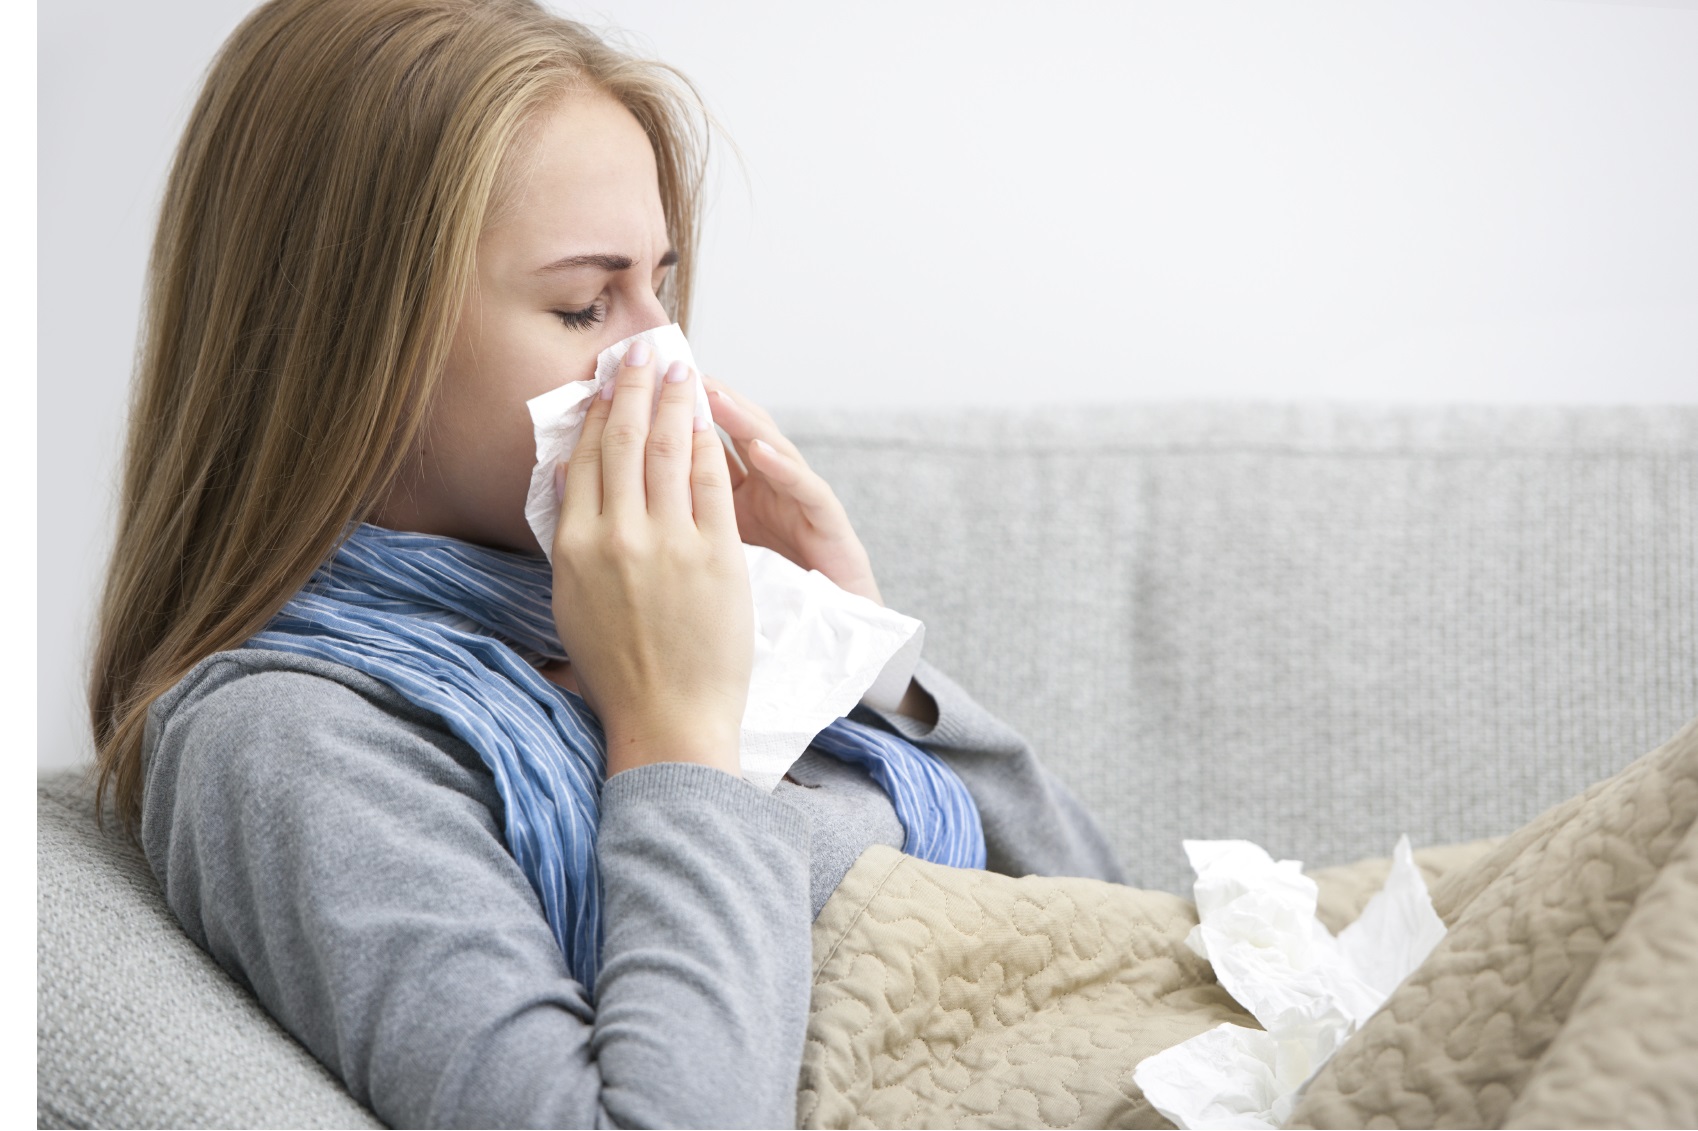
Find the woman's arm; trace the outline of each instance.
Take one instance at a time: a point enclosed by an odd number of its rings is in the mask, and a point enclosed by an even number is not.
[[[647,342],[632,343],[612,381],[591,401],[577,447],[555,474],[561,508],[552,546],[554,617],[581,693],[604,727],[608,773],[659,761],[689,761],[739,774],[739,732],[747,700],[754,641],[753,597],[738,535],[726,454],[708,419],[695,417],[694,371],[677,361],[660,378]],[[662,385],[650,427],[654,382]]]
[[[1017,876],[1030,874],[1080,876],[1124,883],[1126,876],[1097,822],[1065,785],[1041,763],[1029,742],[923,658],[898,713],[881,712],[863,705],[857,708],[895,733],[936,753],[961,776],[977,804],[985,831],[989,870]]]
[[[500,798],[475,753],[381,685],[334,665],[264,652],[214,658],[162,702],[149,763],[142,838],[170,905],[190,935],[256,994],[275,1017],[386,1121],[396,1125],[531,1126],[790,1126],[807,1011],[810,963],[807,833],[798,813],[742,781],[709,766],[659,762],[614,776],[603,791],[600,840],[605,936],[598,1000],[592,1005],[569,974],[533,893],[503,844]]]

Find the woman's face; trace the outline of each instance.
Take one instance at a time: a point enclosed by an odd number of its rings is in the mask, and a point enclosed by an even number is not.
[[[598,352],[620,339],[671,321],[655,295],[674,261],[660,198],[655,158],[648,137],[631,113],[605,94],[574,94],[538,121],[532,159],[516,170],[512,207],[480,237],[476,277],[466,299],[438,396],[402,478],[372,518],[381,526],[448,536],[503,549],[534,553],[540,549],[522,514],[535,452],[526,401],[570,381],[592,379]]]

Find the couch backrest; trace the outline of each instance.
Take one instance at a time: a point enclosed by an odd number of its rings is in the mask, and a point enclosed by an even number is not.
[[[1698,408],[1368,408],[1312,406],[1145,405],[1007,412],[778,414],[781,424],[842,498],[868,548],[888,603],[927,622],[926,654],[1029,737],[1104,821],[1136,883],[1188,891],[1180,838],[1246,838],[1314,866],[1387,853],[1401,831],[1421,845],[1501,834],[1663,741],[1698,711]]]

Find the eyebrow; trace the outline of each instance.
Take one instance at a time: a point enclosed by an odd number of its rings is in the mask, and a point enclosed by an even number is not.
[[[592,253],[565,257],[538,269],[538,273],[589,267],[609,272],[617,272],[630,269],[635,261],[628,256],[610,253]],[[667,249],[656,265],[661,268],[675,266],[679,259],[676,249]]]

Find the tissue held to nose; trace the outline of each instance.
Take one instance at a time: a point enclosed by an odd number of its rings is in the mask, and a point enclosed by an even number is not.
[[[611,387],[630,346],[641,340],[653,351],[656,373],[665,373],[678,361],[695,370],[695,360],[680,327],[675,323],[645,331],[612,345],[599,354],[594,378],[571,382],[527,402],[536,443],[536,459],[525,504],[525,516],[545,555],[550,557],[564,481],[563,467],[582,436],[584,421],[593,398]],[[697,430],[712,426],[711,410],[700,380],[695,389]],[[651,416],[658,411],[662,382],[656,381]]]
[[[843,590],[819,572],[805,570],[767,548],[744,544],[755,614],[755,648],[749,694],[740,735],[740,767],[745,778],[770,791],[820,731],[845,714],[859,701],[894,710],[907,688],[923,647],[923,623]],[[525,506],[526,520],[550,560],[563,490],[563,467],[579,441],[591,400],[612,384],[631,345],[642,340],[652,351],[657,373],[665,373],[678,361],[695,370],[695,360],[679,325],[673,324],[641,332],[601,352],[594,379],[569,383],[526,402],[533,422],[536,458]],[[701,381],[695,388],[697,431],[712,426],[711,410]],[[658,410],[661,382],[656,382],[653,409]]]

